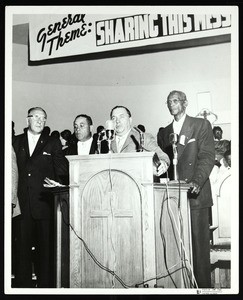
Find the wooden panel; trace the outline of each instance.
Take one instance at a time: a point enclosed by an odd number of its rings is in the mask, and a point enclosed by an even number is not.
[[[217,227],[213,232],[213,244],[217,246],[222,245],[230,245],[231,241],[231,206],[232,198],[231,193],[232,195],[231,184],[231,176],[229,172],[225,172],[218,180],[216,187],[214,187],[213,192],[213,201],[214,205],[212,207],[212,215],[213,221],[212,219],[213,226]]]
[[[191,274],[192,262],[191,235],[190,214],[190,209],[187,197],[188,185],[182,185],[179,187],[178,185],[169,184],[168,189],[163,185],[155,184],[155,210],[156,244],[157,286],[164,288],[178,288],[191,287],[191,282],[192,278]],[[169,197],[167,197],[167,191],[169,191]]]
[[[135,287],[156,287],[170,288],[181,287],[190,287],[189,278],[190,269],[189,262],[192,266],[191,234],[190,219],[190,209],[187,197],[188,184],[169,182],[170,200],[165,197],[167,189],[166,184],[153,184],[153,174],[152,153],[146,153],[103,155],[81,156],[70,156],[70,202],[69,209],[71,227],[70,234],[70,288],[120,288],[124,286]],[[114,274],[109,273],[105,268],[115,272],[119,279],[115,278]],[[176,225],[180,233],[176,230]]]
[[[144,281],[149,280],[149,287],[154,287],[156,274],[155,253],[154,214],[153,191],[153,165],[152,161],[153,153],[145,152],[141,153],[108,154],[87,156],[72,156],[68,157],[70,164],[70,222],[75,231],[70,231],[70,287],[98,287],[121,287],[121,283],[109,273],[99,268],[84,248],[83,240],[101,264],[115,272],[127,285],[134,286],[139,282],[142,287]]]
[[[54,188],[53,191],[55,202],[55,215],[54,213],[55,218],[54,222],[55,226],[55,269],[55,286],[58,288],[64,287],[69,288],[69,188],[65,187],[66,188]]]
[[[109,175],[109,171],[104,171],[97,174],[86,184],[82,196],[82,218],[84,226],[82,228],[82,236],[91,251],[97,260],[105,267],[113,271],[125,282],[130,285],[143,281],[142,264],[142,237],[141,214],[141,196],[138,187],[132,178],[122,172],[113,170]],[[86,250],[82,246],[82,286],[89,287],[121,287],[121,285],[113,276],[102,269],[91,259]]]

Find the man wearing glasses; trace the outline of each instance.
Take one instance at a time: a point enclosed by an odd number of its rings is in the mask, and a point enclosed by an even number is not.
[[[185,93],[174,90],[168,95],[166,103],[170,113],[174,118],[173,122],[158,132],[157,138],[159,146],[169,155],[171,161],[173,161],[173,151],[170,139],[171,134],[174,133],[178,135],[177,151],[178,155],[178,163],[177,165],[178,179],[189,183],[190,189],[188,196],[190,202],[191,214],[192,240],[194,274],[199,287],[211,288],[210,249],[209,216],[209,208],[213,205],[209,176],[213,168],[215,160],[214,138],[211,125],[209,121],[205,119],[191,117],[186,114],[186,109],[188,102]],[[173,168],[172,164],[168,170],[170,180],[174,179]]]
[[[16,155],[19,174],[18,192],[21,214],[15,218],[16,234],[16,248],[15,287],[24,288],[29,288],[34,287],[32,283],[32,246],[35,245],[37,260],[37,264],[35,267],[37,278],[37,287],[42,288],[53,287],[51,262],[53,262],[53,233],[52,229],[53,215],[53,197],[49,190],[43,186],[45,177],[66,184],[68,181],[68,162],[63,154],[60,140],[51,137],[45,129],[47,117],[45,110],[39,107],[35,107],[28,110],[27,121],[28,128],[20,135],[16,136],[13,145]]]

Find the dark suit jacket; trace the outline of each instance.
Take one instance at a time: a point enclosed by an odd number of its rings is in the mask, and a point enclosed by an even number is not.
[[[70,145],[67,149],[65,155],[78,155],[78,147],[77,149],[78,138],[77,140],[75,136],[73,139],[73,140]],[[98,136],[94,135],[89,154],[96,154],[97,152],[97,137]],[[108,153],[108,146],[105,140],[101,144],[101,153]]]
[[[164,160],[169,166],[170,162],[168,155],[161,150],[152,134],[148,133],[144,133],[144,149],[145,151],[149,151],[157,153],[159,159]],[[123,153],[138,152],[139,147],[140,143],[140,136],[138,132],[136,130],[132,128],[121,150],[121,153]],[[111,148],[112,152],[117,153],[117,151],[116,140],[114,139],[111,143]]]
[[[18,195],[22,216],[23,218],[27,202],[28,200],[30,204],[30,208],[33,218],[38,219],[44,219],[49,218],[52,212],[53,197],[49,189],[43,186],[45,177],[55,180],[61,183],[68,183],[68,162],[63,154],[60,140],[52,137],[47,134],[44,129],[30,158],[27,134],[27,129],[23,134],[16,136],[13,145],[16,155],[19,174]]]
[[[215,153],[213,133],[210,122],[208,120],[186,116],[186,117],[179,136],[179,141],[177,145],[178,157],[178,163],[177,168],[180,181],[181,179],[189,182],[192,181],[196,182],[202,188],[198,196],[189,195],[191,208],[197,208],[210,207],[212,203],[211,187],[210,185],[209,176],[213,168],[215,160]],[[169,136],[173,131],[172,123],[159,132],[157,137],[159,145],[163,151],[164,151],[169,155],[171,162],[173,158],[173,152],[172,147],[169,141]],[[169,170],[169,178],[173,179],[173,164],[171,163]]]

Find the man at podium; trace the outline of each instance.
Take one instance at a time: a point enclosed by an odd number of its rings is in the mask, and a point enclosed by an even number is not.
[[[115,136],[111,142],[111,151],[114,153],[128,153],[133,152],[146,151],[155,152],[154,161],[156,168],[154,171],[155,175],[160,176],[166,172],[170,164],[170,160],[167,154],[162,151],[158,145],[154,137],[149,133],[145,133],[136,127],[132,127],[132,120],[131,113],[127,107],[121,106],[115,106],[110,113],[110,119],[114,122],[115,130]]]

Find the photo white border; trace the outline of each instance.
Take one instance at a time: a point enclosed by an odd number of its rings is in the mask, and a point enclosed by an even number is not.
[[[238,216],[239,212],[239,180],[238,176],[239,172],[239,142],[238,138],[239,134],[238,126],[239,114],[238,108],[239,102],[239,51],[238,6],[134,6],[7,6],[5,13],[5,51],[6,55],[5,60],[5,168],[4,172],[5,180],[4,211],[5,215],[4,238],[4,271],[5,283],[4,281],[5,294],[60,294],[64,295],[77,294],[101,294],[122,295],[129,294],[144,295],[189,294],[198,294],[198,290],[203,294],[237,294],[239,290],[239,220]],[[231,105],[231,113],[232,167],[232,182],[234,182],[232,189],[234,200],[231,213],[232,219],[232,236],[231,289],[177,289],[107,289],[38,289],[19,289],[11,288],[11,205],[9,205],[11,201],[11,142],[12,130],[11,126],[12,116],[12,38],[13,14],[42,14],[49,13],[53,10],[53,14],[68,13],[77,13],[78,10],[87,13],[97,13],[101,14],[102,10],[106,14],[120,14],[157,13],[162,7],[164,13],[199,13],[211,14],[215,12],[226,13],[232,15],[231,54]]]

